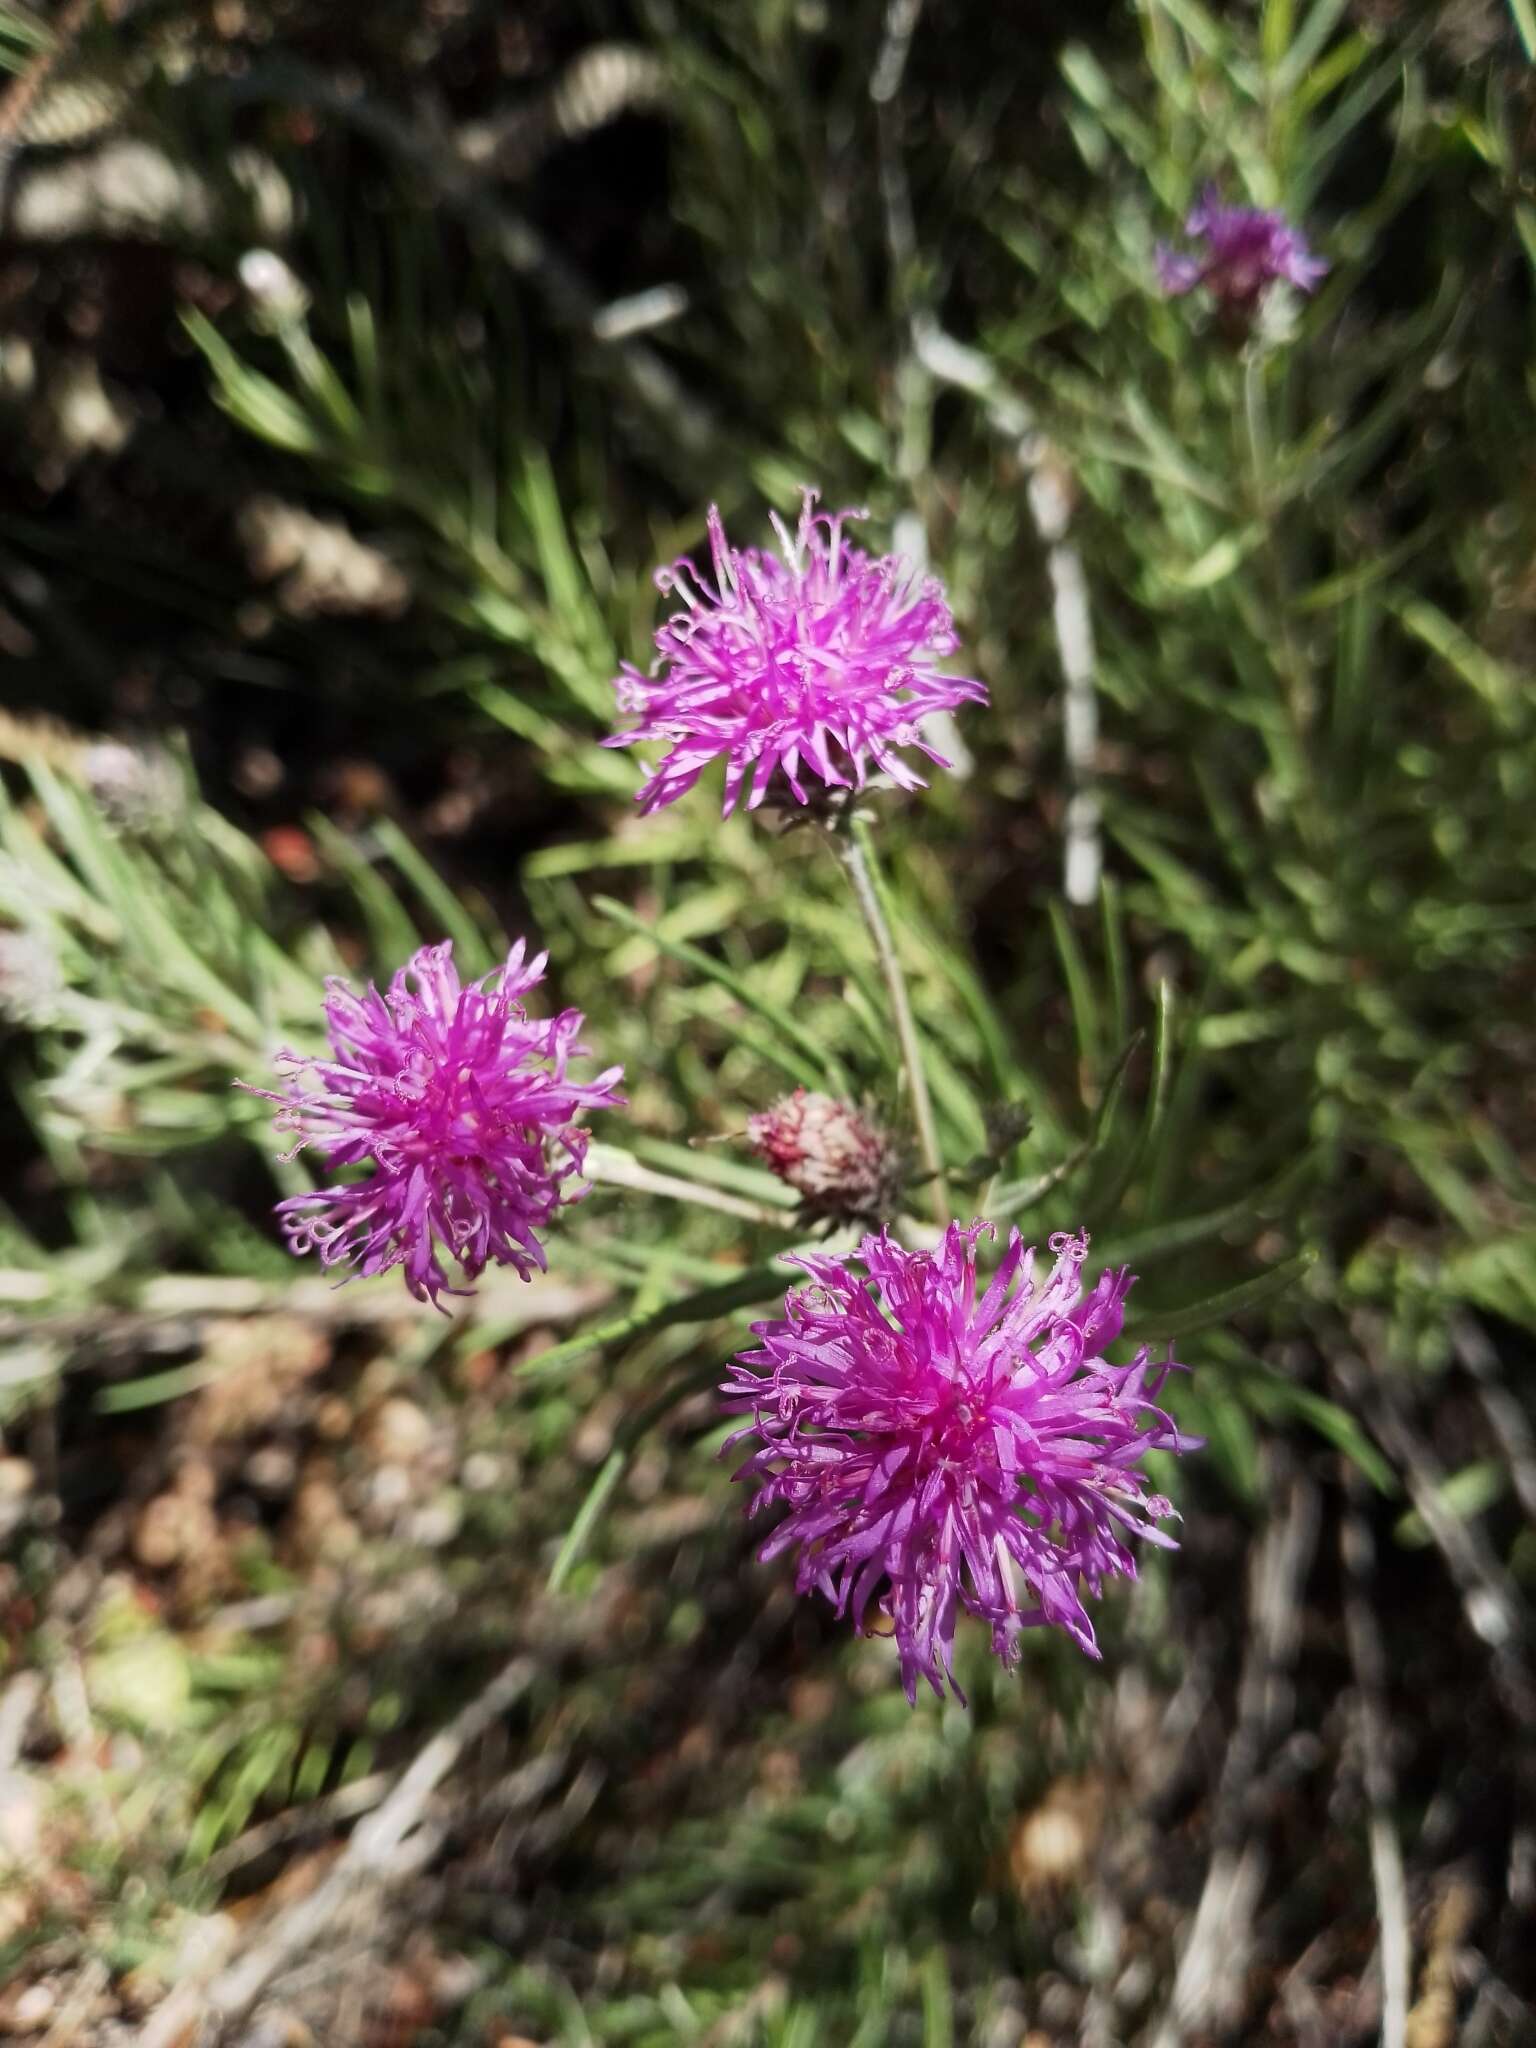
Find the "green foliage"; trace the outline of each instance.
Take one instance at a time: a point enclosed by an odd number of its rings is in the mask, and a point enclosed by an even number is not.
[[[631,1114],[596,1131],[593,1194],[550,1235],[553,1282],[591,1287],[592,1305],[526,1347],[530,1312],[499,1294],[440,1330],[388,1330],[378,1348],[412,1388],[461,1391],[478,1360],[515,1354],[481,1448],[517,1442],[525,1477],[468,1509],[453,1598],[576,1609],[606,1571],[645,1555],[635,1502],[650,1461],[728,1528],[713,1387],[722,1359],[785,1288],[784,1252],[824,1239],[742,1144],[747,1117],[796,1085],[852,1095],[904,1129],[909,1091],[870,942],[820,833],[714,816],[714,791],[637,822],[634,761],[604,747],[619,662],[647,658],[654,563],[695,545],[711,498],[749,539],[805,479],[871,508],[875,544],[916,515],[994,702],[961,722],[973,765],[917,800],[871,799],[954,1207],[1036,1237],[1086,1223],[1098,1256],[1139,1272],[1130,1327],[1194,1368],[1169,1399],[1210,1450],[1168,1480],[1180,1497],[1260,1520],[1270,1511],[1269,1448],[1399,1497],[1399,1474],[1331,1370],[1367,1309],[1405,1386],[1448,1372],[1460,1312],[1536,1331],[1536,1170],[1528,1138],[1536,819],[1529,447],[1508,421],[1528,396],[1536,216],[1521,168],[1530,86],[1511,39],[1460,65],[1429,9],[1377,27],[1337,0],[1222,9],[1158,0],[1072,25],[1061,47],[990,61],[981,11],[932,5],[896,138],[869,95],[884,11],[646,0],[602,29],[644,34],[668,73],[668,236],[635,259],[685,274],[689,310],[639,346],[610,341],[507,187],[465,168],[373,44],[356,93],[274,55],[215,85],[158,77],[154,118],[194,152],[247,109],[307,202],[288,255],[303,291],[277,309],[233,289],[236,250],[204,249],[175,337],[208,402],[195,441],[166,428],[154,461],[179,478],[217,446],[245,480],[350,521],[408,565],[417,602],[381,653],[362,625],[289,621],[284,688],[330,707],[338,637],[424,760],[454,745],[491,767],[501,836],[458,843],[399,806],[298,815],[314,872],[285,880],[259,834],[232,823],[218,691],[246,660],[246,589],[152,533],[103,556],[91,532],[0,520],[5,557],[59,568],[40,661],[78,724],[98,723],[110,661],[95,596],[126,583],[166,637],[194,622],[187,662],[210,694],[209,800],[178,755],[176,802],[134,826],[110,816],[75,749],[24,730],[0,786],[0,925],[32,948],[30,981],[0,965],[14,1127],[40,1198],[0,1215],[0,1425],[22,1428],[87,1384],[94,1428],[173,1427],[225,1369],[211,1354],[101,1359],[101,1310],[141,1338],[183,1315],[314,1308],[265,1223],[270,1198],[308,1185],[306,1162],[276,1163],[265,1087],[276,1047],[316,1045],[322,977],[384,978],[422,941],[450,935],[466,974],[490,972],[515,931],[551,948],[551,999],[583,1007],[593,1050],[625,1065]],[[1044,1944],[1006,1878],[1012,1818],[1092,1739],[1080,1672],[1043,1648],[1021,1697],[977,1657],[974,1716],[919,1714],[867,1683],[886,1646],[805,1652],[835,1704],[771,1723],[786,1780],[757,1786],[762,1727],[722,1748],[716,1792],[602,1855],[572,1941],[631,1941],[623,1989],[594,1991],[487,1941],[483,2013],[571,2043],[982,2041],[1002,2009],[994,1951],[1037,1966]],[[441,1716],[405,1679],[375,1728],[258,1646],[191,1654],[161,1626],[88,1650],[98,1712],[150,1751],[164,1897],[209,1904],[245,1831],[345,1787]],[[1154,289],[1153,256],[1205,181],[1301,219],[1333,267],[1313,301],[1275,301],[1247,340]],[[1093,611],[1107,882],[1092,907],[1061,900],[1060,655],[1029,487],[1058,479]],[[632,1655],[666,1663],[728,1559],[722,1535],[695,1553],[658,1543],[669,1618]],[[1434,1499],[1447,1516],[1491,1526],[1513,1497],[1504,1456],[1456,1445]],[[331,124],[366,170],[366,206],[282,138],[294,112]],[[22,68],[47,39],[30,10],[0,9],[0,67]],[[1172,1659],[1154,1562],[1132,1644]],[[1419,1507],[1391,1498],[1383,1527],[1408,1551],[1433,1540]],[[589,1681],[623,1749],[628,1674]],[[929,1192],[914,1172],[898,1227],[923,1231]],[[673,1938],[692,1914],[723,1930],[716,1952]]]

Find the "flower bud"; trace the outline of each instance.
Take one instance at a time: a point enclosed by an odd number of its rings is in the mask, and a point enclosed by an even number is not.
[[[894,1204],[900,1181],[900,1162],[887,1135],[846,1102],[801,1087],[748,1120],[748,1136],[754,1150],[775,1174],[801,1195],[807,1207],[823,1214],[872,1217],[884,1216]]]

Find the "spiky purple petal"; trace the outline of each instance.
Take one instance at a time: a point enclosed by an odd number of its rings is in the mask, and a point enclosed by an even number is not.
[[[950,1226],[935,1252],[907,1252],[884,1231],[864,1238],[858,1254],[866,1276],[851,1271],[851,1257],[806,1253],[791,1258],[810,1282],[788,1292],[784,1319],[753,1325],[759,1348],[740,1354],[722,1388],[729,1409],[754,1417],[730,1442],[756,1437],[759,1446],[736,1475],[757,1485],[750,1512],[787,1508],[759,1555],[798,1551],[798,1591],[820,1590],[863,1633],[871,1607],[889,1620],[909,1701],[923,1676],[940,1696],[953,1681],[954,1631],[962,1610],[990,1625],[994,1653],[1011,1666],[1024,1628],[1059,1625],[1090,1655],[1099,1655],[1083,1594],[1097,1596],[1107,1578],[1137,1574],[1128,1534],[1172,1545],[1156,1524],[1174,1511],[1149,1490],[1138,1463],[1147,1450],[1192,1448],[1155,1400],[1173,1360],[1153,1362],[1146,1346],[1119,1368],[1101,1355],[1120,1333],[1131,1274],[1106,1270],[1085,1294],[1079,1282],[1087,1235],[1053,1237],[1054,1266],[1041,1277],[1017,1230],[979,1303],[975,1242],[991,1225]]]
[[[409,1292],[440,1307],[440,1294],[453,1292],[441,1255],[453,1259],[471,1284],[490,1263],[511,1265],[526,1279],[547,1263],[539,1236],[559,1206],[580,1198],[587,1134],[574,1120],[587,1109],[620,1106],[618,1066],[583,1084],[569,1078],[568,1062],[581,1055],[581,1013],[569,1009],[545,1021],[530,1018],[521,998],[541,980],[547,955],[529,959],[520,940],[499,972],[463,987],[453,961],[451,942],[423,948],[393,978],[385,996],[371,985],[361,997],[339,978],[328,981],[324,1007],[333,1058],[317,1060],[284,1050],[276,1059],[285,1089],[259,1092],[281,1105],[275,1125],[323,1154],[328,1171],[368,1166],[367,1178],[285,1199],[276,1207],[292,1251],[369,1276],[401,1266]]]
[[[883,772],[903,788],[923,787],[923,779],[898,751],[913,748],[941,767],[950,764],[921,737],[921,724],[936,712],[987,699],[980,681],[943,674],[936,665],[958,649],[953,622],[939,579],[919,576],[899,557],[872,558],[846,541],[843,526],[862,512],[818,512],[815,492],[807,488],[795,537],[774,517],[780,554],[731,546],[716,507],[708,514],[712,584],[686,558],[656,573],[657,587],[683,603],[655,634],[657,656],[649,675],[626,663],[616,683],[620,711],[638,714],[638,725],[603,742],[610,746],[663,741],[669,749],[638,794],[642,811],[649,813],[683,797],[717,757],[726,761],[723,811],[728,815],[743,796],[753,810],[771,793],[801,805],[809,800],[808,783],[830,788],[862,787],[872,772]]]

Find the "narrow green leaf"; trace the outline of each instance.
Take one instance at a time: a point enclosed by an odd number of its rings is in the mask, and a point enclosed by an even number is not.
[[[1264,523],[1256,522],[1218,539],[1195,560],[1187,564],[1167,563],[1155,566],[1163,578],[1177,590],[1188,592],[1204,592],[1225,581],[1265,539],[1268,529]]]
[[[311,418],[282,388],[244,363],[209,320],[194,308],[182,311],[182,321],[214,373],[219,401],[237,422],[254,436],[291,453],[312,458],[323,453],[323,443]]]
[[[1317,1251],[1308,1249],[1221,1293],[1177,1309],[1153,1309],[1136,1318],[1134,1334],[1139,1342],[1155,1343],[1182,1338],[1227,1321],[1270,1302],[1293,1287],[1317,1261]]]
[[[1083,951],[1065,906],[1054,899],[1048,907],[1053,934],[1066,981],[1074,1023],[1079,1060],[1091,1085],[1096,1085],[1103,1055],[1102,1029],[1098,1003]]]
[[[1457,1521],[1468,1521],[1480,1515],[1507,1493],[1510,1477],[1504,1466],[1492,1459],[1472,1462],[1441,1480],[1435,1490],[1439,1505]],[[1411,1510],[1397,1522],[1394,1532],[1397,1541],[1407,1548],[1424,1548],[1433,1541],[1429,1527],[1418,1510]]]
[[[421,934],[393,891],[355,842],[317,812],[307,820],[317,842],[350,886],[367,922],[372,949],[381,970],[392,971],[406,962],[421,944]]]
[[[1230,1363],[1223,1355],[1211,1369],[1210,1378],[1219,1381],[1232,1380],[1250,1406],[1271,1423],[1293,1415],[1346,1455],[1379,1492],[1390,1497],[1400,1490],[1392,1467],[1356,1419],[1337,1404],[1308,1387],[1297,1385],[1263,1362],[1248,1355]]]
[[[1216,1208],[1112,1237],[1101,1247],[1105,1261],[1116,1264],[1146,1262],[1202,1244],[1231,1230],[1256,1230],[1260,1222],[1282,1212],[1314,1165],[1310,1157],[1295,1161],[1266,1186]]]
[[[492,971],[501,957],[475,922],[459,898],[393,819],[383,817],[371,827],[374,841],[415,890],[446,934],[455,944],[461,974],[466,981]]]
[[[1437,654],[1506,721],[1512,720],[1519,704],[1521,693],[1514,677],[1500,661],[1480,648],[1464,631],[1426,599],[1415,598],[1398,603],[1392,608],[1403,625]]]
[[[705,1323],[784,1294],[793,1281],[793,1273],[777,1261],[749,1270],[740,1277],[648,1311],[638,1310],[599,1323],[530,1360],[521,1370],[522,1377],[542,1379],[565,1369],[590,1352],[618,1342],[643,1339],[672,1325]]]
[[[710,1144],[687,1146],[637,1134],[630,1145],[635,1157],[657,1168],[711,1184],[793,1211],[799,1204],[797,1195],[771,1172]]]
[[[1291,43],[1294,26],[1294,11],[1293,0],[1265,0],[1262,14],[1260,39],[1261,53],[1266,69],[1272,73],[1278,70]]]
[[[627,1449],[618,1446],[611,1452],[592,1482],[562,1543],[549,1575],[547,1588],[552,1592],[559,1591],[580,1559],[627,1465],[629,1453]]]
[[[162,1404],[208,1386],[223,1376],[226,1368],[199,1361],[100,1389],[95,1397],[94,1406],[98,1413],[107,1414],[127,1413]]]
[[[920,1973],[921,2000],[923,2015],[923,2048],[954,2048],[955,2037],[953,1992],[946,1955],[942,1948],[933,1948],[922,1962]]]
[[[1053,1167],[1030,1179],[1003,1185],[995,1190],[988,1205],[988,1217],[995,1222],[1017,1217],[1035,1206],[1059,1185],[1089,1157],[1093,1149],[1092,1138],[1082,1142]]]
[[[845,1096],[853,1091],[841,1063],[818,1035],[808,1030],[779,1005],[764,997],[750,982],[701,949],[685,941],[669,939],[614,899],[599,895],[593,899],[593,909],[622,928],[648,939],[658,950],[721,986],[735,999],[761,1017],[819,1069],[834,1091]]]

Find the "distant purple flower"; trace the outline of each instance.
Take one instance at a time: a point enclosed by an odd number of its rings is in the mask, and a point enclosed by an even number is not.
[[[914,747],[942,767],[950,764],[920,737],[919,727],[932,713],[987,699],[980,681],[942,674],[937,665],[959,645],[942,585],[895,556],[876,560],[845,541],[843,526],[862,512],[821,513],[807,488],[795,538],[773,517],[782,555],[729,545],[716,507],[708,515],[713,585],[686,558],[656,573],[656,586],[684,604],[654,635],[658,656],[648,676],[626,662],[616,684],[620,711],[639,713],[639,725],[604,742],[611,747],[661,740],[669,749],[638,795],[646,814],[685,796],[714,758],[726,758],[724,813],[731,813],[746,784],[749,810],[774,790],[805,804],[807,775],[830,787],[862,787],[872,766],[908,790],[925,784],[895,750]]]
[[[327,1168],[372,1167],[366,1179],[288,1198],[276,1207],[294,1253],[318,1250],[324,1266],[349,1266],[370,1277],[402,1265],[409,1292],[440,1307],[439,1294],[468,1292],[450,1285],[439,1252],[455,1260],[470,1283],[492,1262],[514,1266],[525,1279],[547,1262],[536,1232],[548,1225],[557,1207],[580,1198],[587,1134],[574,1120],[585,1109],[621,1106],[618,1066],[581,1085],[566,1077],[583,1019],[574,1009],[546,1021],[530,1019],[520,998],[542,978],[546,954],[528,961],[520,940],[499,972],[463,988],[447,942],[419,950],[382,995],[372,986],[360,997],[341,979],[329,980],[324,1004],[332,1060],[281,1052],[276,1062],[288,1085],[282,1093],[254,1090],[281,1104],[276,1126],[323,1153]]]
[[[1312,254],[1304,237],[1280,212],[1222,205],[1217,188],[1209,185],[1185,222],[1185,235],[1206,245],[1202,253],[1178,253],[1159,243],[1156,253],[1157,278],[1165,294],[1182,295],[1204,285],[1226,308],[1239,313],[1251,313],[1271,284],[1283,281],[1304,292],[1311,292],[1330,265]]]
[[[1124,1531],[1173,1548],[1172,1538],[1152,1525],[1174,1514],[1168,1501],[1148,1494],[1138,1463],[1146,1450],[1193,1448],[1154,1401],[1173,1360],[1152,1364],[1145,1346],[1127,1367],[1109,1366],[1101,1353],[1120,1333],[1130,1273],[1106,1271],[1085,1295],[1078,1284],[1087,1235],[1052,1237],[1055,1266],[1041,1278],[1016,1229],[993,1280],[978,1303],[975,1241],[990,1225],[950,1226],[936,1252],[908,1253],[883,1233],[865,1237],[858,1254],[870,1280],[851,1273],[847,1259],[811,1253],[790,1258],[812,1281],[788,1294],[785,1319],[753,1326],[761,1348],[741,1354],[723,1388],[729,1408],[755,1417],[731,1442],[755,1435],[762,1445],[736,1476],[761,1482],[751,1509],[789,1508],[760,1553],[764,1561],[797,1547],[799,1592],[822,1591],[862,1634],[870,1603],[891,1622],[908,1700],[924,1676],[940,1696],[949,1681],[959,1608],[990,1624],[993,1650],[1007,1666],[1016,1661],[1023,1628],[1059,1624],[1089,1655],[1099,1655],[1081,1591],[1097,1596],[1106,1576],[1136,1576]]]

